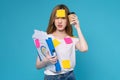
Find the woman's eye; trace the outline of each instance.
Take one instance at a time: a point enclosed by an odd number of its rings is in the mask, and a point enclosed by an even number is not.
[[[62,19],[67,19],[64,17],[62,17]]]
[[[64,17],[55,17],[55,19],[67,19]]]
[[[59,19],[59,17],[55,17],[55,19]]]

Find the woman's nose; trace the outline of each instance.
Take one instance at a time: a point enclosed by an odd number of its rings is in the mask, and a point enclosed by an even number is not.
[[[61,23],[62,21],[61,17],[60,19],[59,17],[58,22]]]

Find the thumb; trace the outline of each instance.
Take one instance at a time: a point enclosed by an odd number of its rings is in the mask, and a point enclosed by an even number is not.
[[[49,51],[46,52],[46,57],[50,57]]]

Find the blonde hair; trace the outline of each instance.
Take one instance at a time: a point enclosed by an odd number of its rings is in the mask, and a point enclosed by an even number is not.
[[[47,31],[48,34],[50,34],[54,32],[55,30],[56,32],[56,28],[54,23],[56,12],[58,9],[64,9],[66,14],[67,24],[65,29],[66,33],[70,36],[74,36],[73,35],[72,31],[73,33],[72,27],[69,22],[68,15],[69,11],[70,12],[67,6],[63,4],[60,4],[56,6],[53,10],[50,17],[48,26]]]

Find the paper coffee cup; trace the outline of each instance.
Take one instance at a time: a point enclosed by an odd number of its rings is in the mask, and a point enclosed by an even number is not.
[[[75,16],[75,12],[72,12],[68,13],[68,15],[69,21],[71,25],[75,23],[72,22],[72,17]]]

